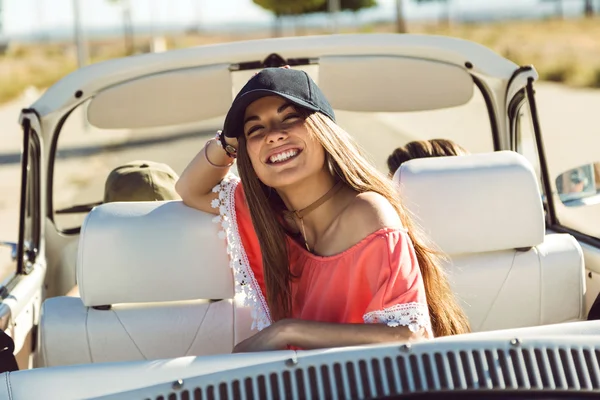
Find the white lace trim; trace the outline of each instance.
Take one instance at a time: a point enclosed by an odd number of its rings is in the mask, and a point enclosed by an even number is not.
[[[365,314],[363,317],[364,323],[384,323],[391,327],[406,326],[413,332],[417,332],[424,328],[429,338],[433,338],[429,313],[428,306],[422,303],[411,302],[411,303],[398,304],[382,310],[373,311]]]
[[[270,315],[266,301],[251,269],[247,255],[243,247],[237,224],[235,208],[235,190],[240,180],[234,175],[227,175],[212,191],[220,196],[213,201],[211,206],[219,211],[219,215],[214,218],[213,222],[220,223],[223,230],[219,231],[219,237],[227,241],[227,253],[230,258],[230,266],[234,272],[235,288],[236,297],[242,297],[244,305],[250,307],[253,320],[252,329],[262,330],[271,324]]]

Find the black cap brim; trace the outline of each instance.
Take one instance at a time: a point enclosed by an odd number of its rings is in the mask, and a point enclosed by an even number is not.
[[[246,108],[255,101],[261,98],[269,96],[278,96],[284,98],[294,105],[313,111],[319,111],[318,107],[294,96],[272,90],[264,89],[257,89],[248,92],[236,99],[233,103],[227,115],[224,125],[223,133],[228,137],[239,137],[243,132],[243,121]]]

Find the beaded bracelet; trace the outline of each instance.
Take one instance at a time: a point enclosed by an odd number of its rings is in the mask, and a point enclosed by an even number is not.
[[[207,162],[212,166],[216,168],[226,168],[231,167],[234,163],[234,161],[227,165],[218,165],[213,163],[208,157],[207,153],[207,149],[211,142],[211,140],[209,140],[204,147],[204,155]]]
[[[221,148],[227,153],[230,158],[236,158],[237,156],[237,149],[233,146],[229,144],[225,141],[225,136],[221,130],[218,130],[216,134],[215,138],[220,145]]]

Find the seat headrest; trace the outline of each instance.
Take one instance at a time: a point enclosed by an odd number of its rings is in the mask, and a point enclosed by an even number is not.
[[[415,159],[402,164],[392,179],[399,185],[400,195],[405,205],[432,241],[446,254],[474,253],[532,247],[542,243],[545,235],[545,224],[541,196],[534,170],[526,158],[511,150],[462,156]]]
[[[233,298],[234,290],[233,277],[228,261],[225,241],[219,237],[219,224],[212,223],[214,216],[185,206],[181,201],[162,202],[128,202],[103,204],[93,209],[86,218],[81,229],[77,261],[77,279],[82,300],[86,306],[95,306],[130,303],[181,301],[199,299],[220,299]]]

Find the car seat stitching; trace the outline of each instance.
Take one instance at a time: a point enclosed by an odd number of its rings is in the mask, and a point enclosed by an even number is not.
[[[201,320],[197,330],[188,348],[184,354],[187,356],[196,340],[198,336],[200,330],[206,317],[207,316],[212,305],[210,303],[204,315]]]
[[[89,317],[89,308],[86,308],[85,326],[85,330],[87,343],[88,351],[90,359],[90,363],[94,363],[94,362],[92,354],[91,343],[89,335],[88,321]]]
[[[86,246],[86,240],[87,236],[84,236],[87,228],[89,218],[86,218],[83,223],[80,229],[80,237],[76,267],[76,280],[75,282],[78,287],[80,298],[84,301],[85,297],[84,272],[83,274],[84,269],[78,266],[83,265],[83,258],[84,250]]]
[[[232,300],[232,309],[231,307],[232,315],[233,326],[232,345],[232,349],[234,348],[237,342],[238,334],[237,325],[238,317],[236,312],[237,308],[236,309],[237,305],[235,298],[235,294]]]
[[[10,382],[10,372],[9,370],[6,374],[6,379],[5,377],[7,388],[8,393],[9,397],[9,400],[13,400],[11,383]]]
[[[544,318],[543,311],[543,299],[544,301],[543,292],[543,285],[544,281],[543,276],[543,269],[542,267],[543,261],[541,257],[540,253],[537,247],[533,247],[534,250],[538,259],[539,275],[539,283],[540,281],[539,289],[539,325],[543,325]]]
[[[587,319],[588,312],[586,309],[585,299],[586,287],[586,277],[585,258],[582,247],[578,245],[577,240],[571,236],[570,240],[577,251],[581,265],[582,264],[584,274],[579,281],[580,293],[583,293],[583,296],[579,296],[579,319]]]
[[[486,315],[484,319],[478,328],[478,331],[481,331],[483,326],[484,326],[488,319],[491,311],[492,310],[501,294],[504,287],[513,269],[515,262],[516,256],[518,252],[517,250],[514,250],[513,257],[510,268],[509,269],[495,297],[487,311],[485,315]]]
[[[148,358],[146,357],[138,346],[137,344],[121,320],[116,311],[111,309],[111,310],[114,314],[133,344],[136,348],[140,354],[144,359],[144,360],[148,360]]]
[[[445,266],[447,270],[447,278],[449,283],[453,286],[458,284],[456,277],[463,273],[466,271],[465,267],[461,267],[457,265],[450,259]],[[463,303],[463,307],[473,308],[473,305],[469,299],[474,298],[467,295],[462,295],[455,293],[457,299]]]
[[[42,358],[45,365],[48,366],[48,357],[46,341],[46,335],[41,334],[41,332],[48,332],[45,328],[46,324],[46,319],[44,318],[40,318],[39,336],[42,348],[41,351]],[[42,307],[41,314],[45,316],[46,317],[47,316],[46,305],[45,301],[42,305]]]

